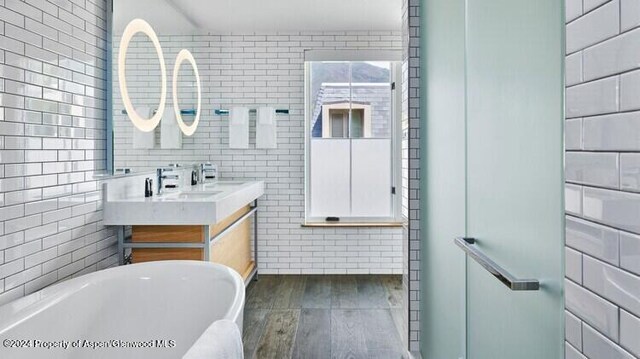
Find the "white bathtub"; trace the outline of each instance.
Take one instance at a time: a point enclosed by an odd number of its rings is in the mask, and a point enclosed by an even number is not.
[[[60,283],[0,307],[0,358],[181,358],[210,324],[219,319],[228,319],[234,321],[242,331],[243,310],[245,294],[243,280],[236,272],[225,266],[212,263],[193,261],[160,261],[118,267],[89,274]],[[46,348],[46,346],[66,346],[62,347]]]

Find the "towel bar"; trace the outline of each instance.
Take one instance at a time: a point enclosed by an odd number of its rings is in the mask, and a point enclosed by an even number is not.
[[[182,116],[183,115],[196,115],[196,109],[183,109],[185,110],[180,110]],[[121,114],[126,115],[127,113],[127,111],[123,109],[121,112]],[[158,111],[154,109],[153,114],[154,114]]]
[[[510,289],[514,291],[536,291],[540,289],[540,284],[538,280],[534,279],[521,279],[517,278],[490,259],[473,245],[476,244],[475,238],[459,237],[454,239],[454,243],[460,247],[463,251]]]
[[[220,116],[227,115],[229,114],[229,110],[225,109],[214,109],[214,115]],[[275,109],[275,113],[278,114],[289,114],[289,109]],[[256,113],[257,111],[257,109],[250,109],[249,112],[252,113]]]

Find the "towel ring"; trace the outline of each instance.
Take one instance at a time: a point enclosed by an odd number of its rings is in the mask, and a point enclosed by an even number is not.
[[[174,109],[177,122],[182,132],[187,136],[191,136],[197,129],[200,117],[201,109],[201,84],[197,65],[193,56],[188,50],[182,49],[177,56],[173,71],[172,92]],[[186,125],[182,118],[178,100],[177,87],[178,73],[181,65],[186,59],[191,65],[195,74],[197,87],[197,107],[194,121],[190,126]]]
[[[118,63],[118,72],[119,86],[124,106],[130,119],[136,128],[144,132],[151,132],[157,127],[163,115],[165,107],[167,86],[166,69],[163,52],[156,34],[152,27],[145,21],[141,19],[134,19],[126,26],[119,46]],[[149,119],[145,119],[138,114],[132,104],[129,95],[127,87],[125,70],[126,62],[126,54],[130,42],[133,36],[139,32],[143,33],[149,37],[153,44],[160,62],[161,74],[161,92],[160,103],[155,114]]]

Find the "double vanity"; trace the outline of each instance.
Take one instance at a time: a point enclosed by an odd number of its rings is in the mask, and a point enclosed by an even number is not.
[[[172,189],[163,189],[160,194],[155,193],[150,197],[145,197],[144,185],[146,178],[155,179],[150,173],[111,179],[103,184],[104,198],[104,224],[118,227],[118,256],[121,264],[128,262],[135,263],[164,260],[201,260],[223,264],[237,271],[247,283],[256,274],[257,266],[257,218],[258,200],[264,193],[264,185],[262,181],[250,181],[246,182],[217,180],[193,185],[184,182]]]

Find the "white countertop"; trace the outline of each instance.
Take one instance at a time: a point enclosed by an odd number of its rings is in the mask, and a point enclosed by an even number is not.
[[[154,193],[153,197],[146,198],[138,191],[131,191],[119,184],[106,182],[104,186],[104,225],[205,225],[217,223],[243,207],[249,204],[264,194],[264,183],[260,181],[241,182],[237,181],[217,181],[193,186],[186,186],[176,189],[167,189],[160,195]],[[139,179],[132,185],[144,189],[144,179]]]

